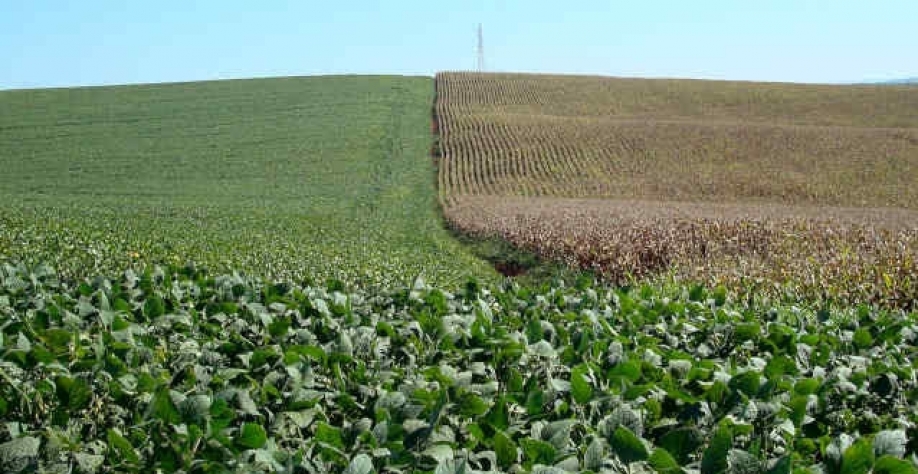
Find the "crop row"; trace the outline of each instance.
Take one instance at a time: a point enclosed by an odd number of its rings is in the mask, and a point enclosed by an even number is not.
[[[918,89],[747,84],[697,81],[660,81],[524,75],[445,73],[437,76],[440,198],[451,226],[478,235],[499,235],[543,255],[598,272],[621,284],[626,278],[676,270],[681,276],[746,288],[750,280],[768,288],[797,288],[801,296],[882,303],[908,307],[917,300],[916,229],[918,222],[918,172],[918,118],[908,105],[918,100]],[[747,235],[738,246],[734,238]]]
[[[440,180],[441,195],[448,200],[463,195],[525,195],[726,202],[747,201],[844,206],[881,206],[914,208],[918,202],[918,191],[908,183],[918,182],[918,128],[888,128],[769,123],[689,117],[652,118],[627,115],[589,116],[592,95],[555,93],[539,100],[529,97],[526,84],[498,77],[470,75],[478,80],[464,80],[464,74],[438,76],[438,103],[441,155]],[[561,106],[583,105],[583,115],[556,115],[540,104],[547,99]],[[480,104],[455,91],[485,89]],[[527,111],[518,104],[539,105],[538,109]]]
[[[422,283],[370,292],[346,292],[342,285],[306,286],[226,275],[211,276],[191,268],[157,268],[139,275],[129,270],[119,277],[63,282],[48,267],[0,266],[0,458],[1,472],[350,472],[565,472],[762,473],[913,473],[918,436],[915,340],[918,335],[918,315],[860,308],[817,312],[793,306],[751,305],[734,300],[723,288],[677,287],[610,289],[581,278],[574,287],[482,287],[472,280],[462,288],[440,289]]]
[[[711,81],[611,78],[606,77],[446,72],[436,75],[439,98],[453,111],[477,111],[482,109],[522,115],[548,115],[558,117],[627,117],[668,120],[676,118],[790,125],[896,128],[913,128],[918,126],[918,98],[912,86],[843,86]]]
[[[901,130],[792,127],[710,124],[681,121],[577,120],[538,117],[521,119],[513,116],[481,114],[454,120],[450,134],[442,137],[441,191],[445,196],[472,195],[521,195],[715,201],[757,200],[793,204],[807,204],[911,207],[918,201],[918,190],[907,184],[918,178],[911,162],[898,158],[918,156],[918,132]],[[886,158],[877,160],[878,152]]]

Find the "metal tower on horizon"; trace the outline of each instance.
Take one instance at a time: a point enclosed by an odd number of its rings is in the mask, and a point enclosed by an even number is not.
[[[481,24],[479,24],[477,34],[478,38],[477,55],[477,72],[485,72],[485,56],[484,49],[483,32],[483,28]]]

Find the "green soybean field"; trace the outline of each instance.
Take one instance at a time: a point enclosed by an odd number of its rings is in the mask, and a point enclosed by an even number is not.
[[[31,263],[50,263],[64,276],[79,278],[155,264],[180,265],[190,263],[216,271],[252,272],[267,278],[338,280],[360,284],[384,284],[390,280],[407,283],[419,275],[433,282],[454,282],[468,274],[493,275],[489,268],[455,243],[442,228],[437,212],[430,148],[430,107],[433,92],[430,78],[373,76],[260,79],[160,85],[8,91],[0,93],[0,258]]]

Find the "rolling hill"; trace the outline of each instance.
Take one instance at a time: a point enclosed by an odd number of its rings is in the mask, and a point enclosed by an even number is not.
[[[420,274],[433,281],[452,281],[466,274],[492,275],[486,265],[470,255],[443,230],[438,215],[429,150],[431,79],[422,77],[344,76],[245,80],[173,84],[0,92],[0,253],[0,258],[49,263],[67,277],[81,277],[122,271],[129,267],[192,262],[215,271],[242,271],[271,278],[336,278],[351,282],[409,281]]]

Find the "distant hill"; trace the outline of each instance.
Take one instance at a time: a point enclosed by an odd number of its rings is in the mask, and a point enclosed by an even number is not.
[[[918,77],[912,77],[914,78],[897,79],[883,82],[883,84],[914,84],[918,85]]]

